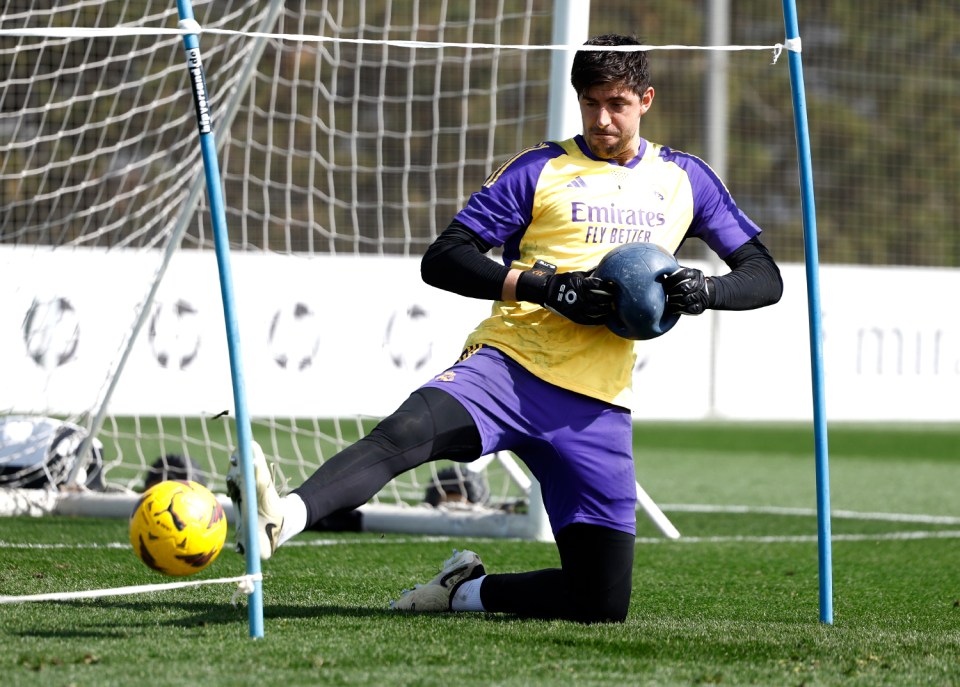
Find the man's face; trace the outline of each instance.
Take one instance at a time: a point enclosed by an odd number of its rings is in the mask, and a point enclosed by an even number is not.
[[[601,84],[589,88],[581,94],[579,101],[583,127],[583,136],[591,152],[599,158],[613,160],[620,164],[624,164],[635,157],[639,148],[639,124],[641,117],[651,106],[654,95],[654,88],[648,87],[641,96],[617,84]]]

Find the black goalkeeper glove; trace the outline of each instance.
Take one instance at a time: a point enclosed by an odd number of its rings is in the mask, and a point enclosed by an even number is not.
[[[686,267],[681,267],[672,273],[661,278],[666,296],[665,314],[678,314],[697,315],[701,314],[713,304],[715,293],[711,279],[707,277],[698,269]]]
[[[614,311],[614,297],[609,286],[589,272],[576,271],[556,274],[556,266],[539,259],[532,269],[524,272],[519,277],[516,288],[518,300],[536,303],[579,324],[586,325],[603,325]]]

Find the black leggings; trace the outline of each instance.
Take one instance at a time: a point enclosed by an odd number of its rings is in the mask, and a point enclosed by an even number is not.
[[[463,406],[446,392],[430,387],[415,390],[394,413],[383,420],[367,435],[328,460],[294,492],[302,498],[307,508],[307,526],[311,527],[324,518],[336,512],[354,509],[370,500],[393,478],[432,460],[445,459],[468,462],[478,458],[482,449],[480,435],[472,418]]]
[[[394,477],[432,460],[445,459],[468,462],[479,457],[482,449],[480,436],[472,417],[458,401],[442,390],[428,387],[415,390],[394,413],[383,420],[366,436],[328,460],[294,492],[306,503],[308,528],[332,515],[345,513],[367,502]],[[486,609],[529,617],[569,619],[584,622],[622,622],[626,616],[631,593],[634,544],[634,535],[599,526],[573,524],[563,528],[556,536],[562,568],[511,574],[489,574],[484,581],[481,597]]]
[[[631,594],[635,539],[634,535],[600,526],[575,523],[560,529],[556,537],[562,568],[511,574],[488,574],[481,588],[481,599],[487,611],[512,613],[527,617],[564,619],[587,623],[604,622],[623,622],[627,615]]]

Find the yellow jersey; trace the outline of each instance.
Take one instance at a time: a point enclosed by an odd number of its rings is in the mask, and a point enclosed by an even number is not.
[[[695,157],[642,139],[638,155],[625,165],[594,157],[580,136],[560,142],[548,142],[523,150],[494,171],[455,218],[493,246],[502,246],[503,262],[509,267],[527,270],[540,258],[557,266],[557,272],[584,271],[594,268],[609,249],[627,242],[652,242],[674,254],[687,237],[699,237],[723,258],[761,231],[737,207],[724,185],[706,163]],[[491,313],[468,337],[465,348],[486,345],[499,349],[534,374],[551,384],[623,407],[630,408],[636,342],[619,337],[603,326],[581,326],[534,303],[496,300]]]

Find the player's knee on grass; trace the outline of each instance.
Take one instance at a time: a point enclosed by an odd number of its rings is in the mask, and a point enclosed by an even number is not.
[[[625,621],[629,608],[630,589],[627,589],[625,595],[619,590],[602,589],[594,592],[588,590],[584,593],[575,593],[573,597],[575,606],[574,620],[588,624],[599,623],[621,623]]]
[[[512,613],[525,617],[563,619],[586,623],[623,622],[627,616],[631,594],[634,545],[633,535],[598,526],[575,524],[562,529],[556,537],[563,569],[548,569],[524,573],[490,574],[485,578],[481,591],[481,599],[487,611]]]
[[[627,616],[631,595],[635,537],[630,534],[604,527],[577,523],[564,528],[557,534],[557,543],[561,558],[565,583],[570,593],[569,597],[573,619],[587,623],[610,622],[623,622]]]

